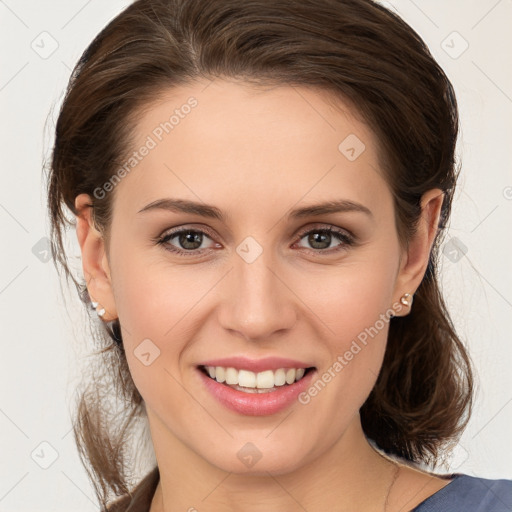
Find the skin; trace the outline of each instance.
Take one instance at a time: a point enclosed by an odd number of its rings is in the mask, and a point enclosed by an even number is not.
[[[315,365],[320,375],[347,351],[355,338],[395,304],[397,315],[408,315],[410,308],[396,305],[404,293],[413,294],[423,278],[439,220],[443,192],[433,188],[422,197],[422,215],[417,232],[406,249],[400,245],[395,224],[392,195],[379,169],[379,146],[373,133],[348,105],[338,101],[336,108],[326,93],[306,87],[257,88],[241,82],[218,79],[169,90],[141,113],[136,129],[133,150],[140,147],[157,126],[193,95],[199,103],[115,188],[114,210],[110,240],[105,240],[92,224],[87,195],[77,196],[77,234],[82,253],[83,268],[90,295],[106,309],[104,320],[120,319],[128,363],[135,384],[144,399],[161,478],[150,511],[255,511],[338,510],[381,511],[396,468],[370,446],[361,428],[359,410],[374,386],[386,347],[388,324],[307,404],[294,403],[282,412],[267,416],[244,416],[222,407],[203,386],[194,367],[202,360],[241,354],[256,359],[271,355],[294,358]],[[387,510],[409,510],[450,481],[403,465],[389,495]],[[213,204],[228,216],[226,221],[162,210],[137,213],[147,204],[167,196]],[[151,240],[178,226],[208,230],[194,256],[178,256]],[[365,205],[373,213],[346,212],[289,220],[285,216],[289,209],[341,198]],[[349,247],[334,236],[322,247],[298,232],[332,226],[351,231],[357,242]],[[351,133],[365,143],[365,151],[352,162],[337,147]],[[251,264],[240,257],[235,248],[250,235],[264,251]],[[146,367],[133,352],[148,337],[161,354]],[[236,455],[247,442],[252,442],[263,456],[249,469]],[[167,246],[185,249],[177,236]]]

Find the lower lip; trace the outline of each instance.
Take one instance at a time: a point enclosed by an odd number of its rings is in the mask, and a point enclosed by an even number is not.
[[[231,410],[244,415],[256,416],[271,415],[283,410],[288,407],[297,399],[298,395],[308,387],[316,370],[311,370],[300,380],[290,385],[279,386],[277,390],[264,393],[247,393],[232,388],[209,377],[202,370],[197,369],[203,382],[210,393],[223,405]]]

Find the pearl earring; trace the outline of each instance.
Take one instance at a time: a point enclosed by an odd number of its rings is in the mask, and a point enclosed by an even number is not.
[[[96,312],[100,318],[101,317],[106,313],[105,309],[100,306],[100,309],[98,310],[99,303],[94,301],[91,301],[91,302],[92,307],[96,310]]]
[[[409,293],[405,293],[400,299],[400,301],[403,305],[411,307],[413,302],[413,296],[410,294]]]

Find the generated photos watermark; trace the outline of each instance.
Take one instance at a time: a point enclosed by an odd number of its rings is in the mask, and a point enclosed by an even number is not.
[[[192,111],[198,104],[198,100],[194,97],[189,97],[186,103],[175,109],[169,119],[164,121],[157,125],[147,137],[143,145],[131,155],[103,185],[94,189],[93,194],[95,198],[100,200],[105,198],[107,193],[111,192],[120,181],[127,175],[163,140],[165,136],[172,132]]]
[[[378,320],[371,326],[366,328],[358,334],[356,338],[352,340],[350,347],[342,354],[337,356],[336,360],[327,369],[309,388],[298,395],[298,401],[303,405],[307,405],[321,391],[367,346],[369,339],[372,339],[380,333],[390,321],[390,319],[402,310],[403,306],[400,302],[395,302],[385,313],[381,313]]]

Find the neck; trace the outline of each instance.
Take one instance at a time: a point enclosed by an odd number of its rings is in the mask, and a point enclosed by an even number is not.
[[[160,479],[151,508],[151,512],[169,512],[173,510],[207,510],[211,512],[233,512],[241,510],[248,512],[266,512],[271,509],[289,512],[301,510],[326,510],[370,512],[384,512],[389,491],[396,476],[396,466],[381,456],[370,446],[363,433],[358,414],[344,433],[329,450],[292,471],[284,472],[266,471],[262,474],[254,475],[224,471],[206,461],[180,442],[148,411],[155,451],[160,473]]]

